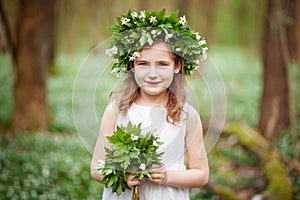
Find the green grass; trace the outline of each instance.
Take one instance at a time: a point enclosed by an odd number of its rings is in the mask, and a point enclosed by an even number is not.
[[[102,186],[91,179],[89,167],[91,156],[82,146],[77,136],[69,136],[53,133],[49,134],[39,133],[16,133],[13,140],[9,139],[3,135],[0,136],[1,151],[0,152],[0,187],[1,199],[90,199],[100,199]]]

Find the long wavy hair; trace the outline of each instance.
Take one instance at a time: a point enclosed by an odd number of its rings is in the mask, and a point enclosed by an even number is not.
[[[167,90],[168,96],[168,100],[166,105],[167,115],[167,122],[174,124],[181,120],[181,114],[183,107],[183,105],[186,101],[186,81],[183,70],[184,66],[182,57],[172,52],[169,52],[174,59],[176,67],[180,67],[179,73],[175,73],[172,82]],[[116,101],[119,110],[121,114],[125,115],[132,104],[139,98],[140,94],[140,89],[138,85],[135,80],[134,74],[131,70],[134,66],[133,62],[130,62],[128,68],[128,73],[124,81],[124,83],[120,89],[112,92],[110,96],[116,96]]]

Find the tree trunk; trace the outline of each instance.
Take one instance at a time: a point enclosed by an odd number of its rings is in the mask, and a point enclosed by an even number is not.
[[[51,43],[54,36],[54,2],[46,0],[22,0],[20,6],[20,16],[17,28],[16,62],[14,86],[14,107],[12,128],[19,131],[36,129],[41,130],[47,130],[47,114],[46,91],[46,81],[47,71],[51,62],[51,50],[53,50]]]
[[[284,10],[286,6],[284,6],[285,0],[268,0],[268,9],[266,18],[265,31],[263,39],[263,53],[262,51],[264,66],[263,94],[260,111],[259,128],[260,132],[267,138],[274,141],[280,132],[281,131],[289,126],[290,121],[289,117],[290,109],[291,87],[288,67],[289,63],[288,47],[286,33],[284,23],[285,16]]]
[[[292,31],[294,42],[294,58],[297,64],[298,76],[298,102],[300,101],[300,91],[299,93],[300,85],[300,0],[295,0],[295,18]],[[300,117],[300,107],[299,102],[298,104],[298,108],[296,112],[296,115]]]

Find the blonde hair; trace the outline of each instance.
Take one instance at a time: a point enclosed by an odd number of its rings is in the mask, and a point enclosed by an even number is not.
[[[186,100],[186,80],[184,76],[183,67],[183,59],[178,55],[171,53],[173,58],[175,62],[175,66],[180,67],[179,73],[175,73],[171,84],[168,89],[168,100],[166,105],[167,115],[167,122],[174,124],[180,121],[182,109],[184,104]],[[140,94],[140,89],[135,80],[134,73],[131,69],[134,67],[132,62],[130,62],[128,68],[128,73],[123,85],[120,90],[113,91],[110,96],[117,95],[116,103],[121,114],[125,115],[132,104],[139,98]]]

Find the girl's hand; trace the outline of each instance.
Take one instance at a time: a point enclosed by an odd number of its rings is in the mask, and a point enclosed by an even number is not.
[[[147,180],[158,184],[166,184],[167,182],[167,172],[163,165],[159,164],[153,164],[151,168],[152,172],[151,175],[151,179],[149,178],[147,178]]]
[[[140,184],[142,182],[137,178],[135,178],[136,174],[137,173],[132,173],[128,176],[127,180],[127,184],[130,188],[134,188],[133,187]]]

